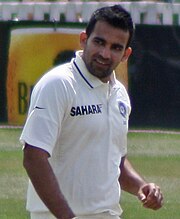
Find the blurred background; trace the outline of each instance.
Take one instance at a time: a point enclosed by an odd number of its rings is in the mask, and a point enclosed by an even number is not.
[[[78,38],[79,33],[85,26],[92,12],[99,7],[116,3],[125,7],[132,15],[136,28],[135,36],[132,45],[133,51],[132,55],[127,63],[116,70],[117,76],[126,87],[130,96],[132,107],[132,112],[130,118],[130,127],[143,127],[180,129],[180,5],[177,0],[169,1],[61,1],[25,1],[10,0],[6,1],[0,0],[0,6],[0,96],[0,123],[11,125],[23,125],[26,117],[31,92],[35,83],[42,74],[56,64],[67,61],[71,58],[76,50],[79,49]]]

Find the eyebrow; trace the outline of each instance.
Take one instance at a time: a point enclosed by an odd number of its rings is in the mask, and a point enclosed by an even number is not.
[[[125,49],[123,48],[125,47],[120,44],[116,44],[118,43],[114,44],[113,43],[113,47],[119,47],[121,49]]]
[[[105,43],[107,41],[105,39],[97,36],[93,38],[95,39],[93,40],[98,40]],[[111,47],[118,47],[122,49],[124,49],[124,46],[120,44],[116,43],[115,43],[111,45],[113,46]]]
[[[105,42],[107,41],[103,38],[97,36],[93,38],[95,39],[93,40],[98,40],[104,42]]]

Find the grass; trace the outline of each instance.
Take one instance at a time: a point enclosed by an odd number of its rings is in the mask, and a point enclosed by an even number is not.
[[[22,166],[22,152],[21,147],[18,140],[20,134],[20,130],[16,129],[0,129],[0,140],[1,138],[0,145],[0,191],[1,189],[0,196],[0,219],[23,219],[28,218],[28,214],[25,210],[25,199],[27,183],[27,176]]]
[[[158,211],[154,211],[143,208],[137,198],[129,194],[123,192],[121,203],[124,212],[121,219],[179,219],[180,211],[180,172],[179,168],[180,158],[180,135],[151,133],[129,133],[128,148],[129,159],[137,170],[149,181],[156,182],[162,189],[164,196],[164,207]],[[21,146],[18,141],[21,130],[19,129],[0,129],[0,208],[0,219],[24,219],[29,218],[25,208],[25,203],[27,184],[27,176],[22,166],[22,153]]]
[[[157,183],[161,188],[163,192],[164,198],[164,207],[157,211],[155,211],[143,208],[137,199],[131,195],[124,193],[122,195],[122,205],[124,212],[122,218],[125,219],[179,219],[180,211],[179,204],[180,206],[180,198],[179,194],[180,188],[180,172],[179,168],[180,158],[180,135],[165,134],[141,133],[129,133],[128,149],[129,151],[129,159],[133,165],[144,177],[146,180]]]

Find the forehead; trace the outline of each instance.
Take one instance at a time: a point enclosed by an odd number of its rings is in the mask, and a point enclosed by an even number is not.
[[[126,31],[124,30],[113,26],[104,21],[97,21],[97,23],[96,23],[93,31],[91,35],[92,38],[98,37],[104,39],[106,41],[110,41],[116,43],[127,44],[127,43],[129,39],[129,31]]]

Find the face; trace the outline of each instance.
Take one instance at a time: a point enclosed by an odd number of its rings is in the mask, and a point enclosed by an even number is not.
[[[82,32],[80,36],[80,42],[83,49],[83,55],[82,57],[85,63],[87,68],[91,74],[99,78],[101,81],[106,82],[110,80],[110,76],[113,70],[117,67],[119,63],[127,60],[131,53],[131,48],[126,48],[127,43],[129,38],[129,32],[125,32],[125,31],[114,27],[103,21],[98,21],[95,26],[95,27],[88,39],[86,32]]]

